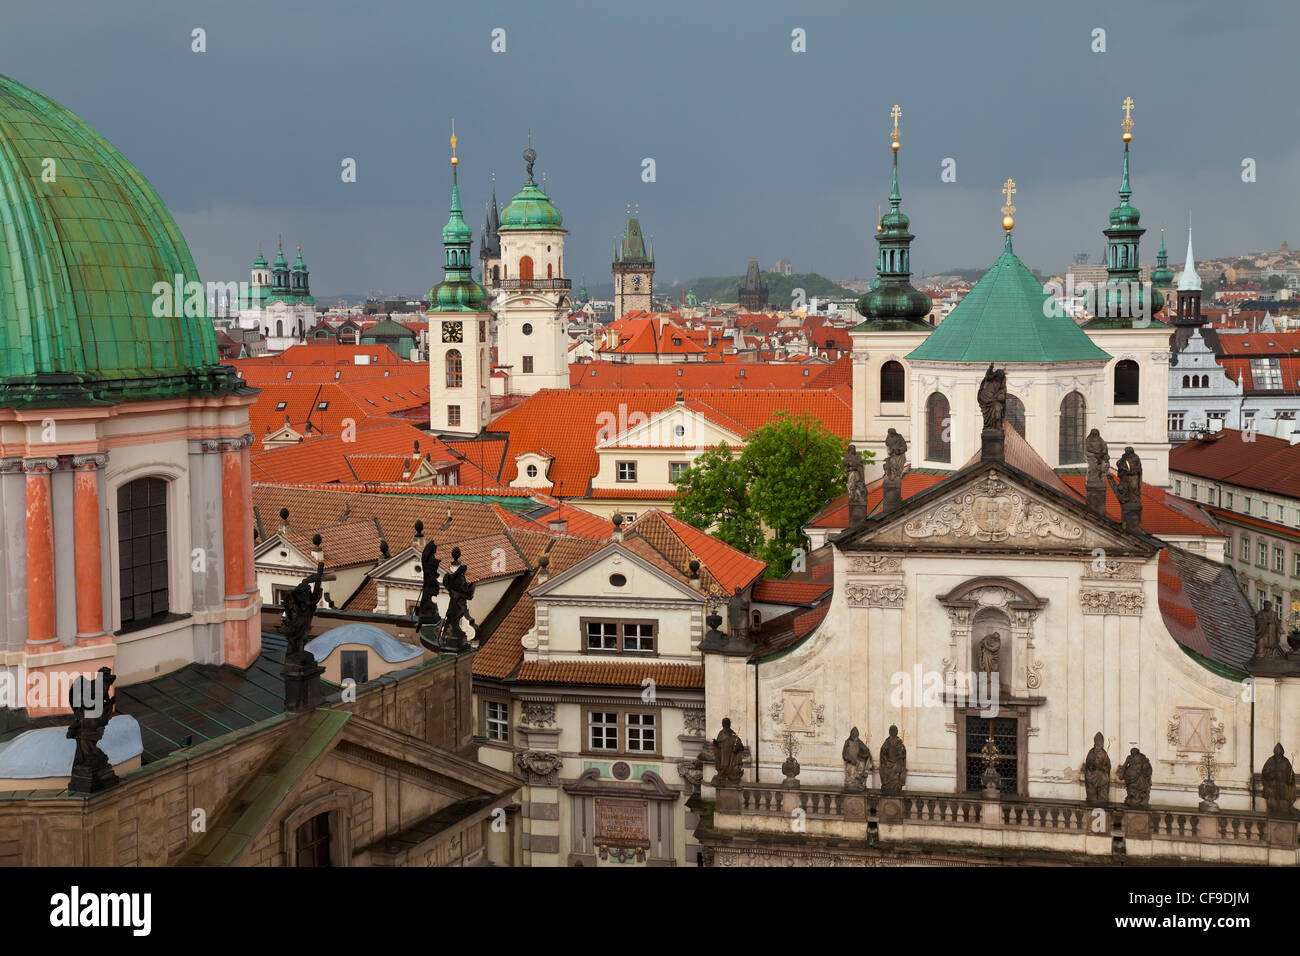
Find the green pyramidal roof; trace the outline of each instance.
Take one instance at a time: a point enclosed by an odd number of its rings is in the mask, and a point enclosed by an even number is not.
[[[0,405],[72,405],[200,391],[240,389],[222,368],[204,294],[186,295],[197,290],[198,274],[184,239],[161,199],[144,177],[94,129],[66,108],[13,80],[0,75]],[[155,283],[173,285],[180,276],[182,306],[178,317],[172,295],[159,302]]]
[[[1109,358],[1067,315],[1059,314],[1045,304],[1050,297],[1025,265],[1013,254],[1009,235],[1004,252],[948,316],[907,358],[914,360],[969,362],[1023,362],[1027,363],[1102,360]]]

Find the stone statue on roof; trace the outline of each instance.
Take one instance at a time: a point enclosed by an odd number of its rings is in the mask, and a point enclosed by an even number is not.
[[[1140,531],[1142,506],[1141,501],[1142,461],[1131,446],[1127,446],[1116,466],[1118,478],[1114,493],[1121,504],[1121,519],[1128,531]]]
[[[864,475],[864,462],[862,456],[856,449],[854,445],[848,445],[843,457],[843,465],[845,469],[847,489],[850,503],[855,504],[865,504],[867,497],[867,490]]]
[[[321,599],[324,563],[319,561],[317,570],[305,578],[282,599],[283,606],[280,629],[287,639],[286,662],[297,661],[305,655],[314,664],[314,657],[305,650],[314,613]]]
[[[417,619],[424,623],[436,623],[440,616],[434,599],[439,593],[438,569],[441,562],[436,556],[437,546],[431,539],[425,546],[421,554],[420,563],[422,575],[422,590],[415,612]]]
[[[728,600],[728,627],[732,642],[743,644],[749,641],[749,635],[751,624],[749,615],[750,601],[738,585],[733,594]]]
[[[74,716],[65,736],[77,742],[68,788],[72,792],[89,793],[101,790],[118,781],[106,754],[98,745],[115,713],[115,698],[109,691],[116,678],[108,666],[100,668],[95,679],[79,676],[69,689],[69,706]]]
[[[905,438],[893,428],[889,428],[885,440],[886,449],[888,453],[883,465],[885,481],[901,484],[902,479],[907,467],[906,457],[908,448]]]
[[[1086,480],[1086,484],[1104,484],[1109,473],[1110,461],[1108,446],[1097,428],[1093,428],[1086,439],[1084,448],[1088,467]]]
[[[870,749],[861,738],[857,727],[853,727],[842,748],[842,757],[844,764],[844,790],[849,791],[863,791],[869,786],[871,772],[873,768],[873,761]]]
[[[1266,801],[1268,813],[1272,815],[1290,816],[1293,812],[1293,807],[1296,797],[1296,781],[1293,766],[1286,757],[1282,745],[1277,743],[1270,758],[1265,762],[1260,775],[1262,791]]]
[[[1283,653],[1280,645],[1281,627],[1279,616],[1273,609],[1271,601],[1265,600],[1261,608],[1255,615],[1255,659],[1273,659],[1282,657]]]
[[[1007,397],[1006,374],[1005,369],[995,369],[993,363],[990,363],[978,390],[977,399],[983,418],[984,430],[1001,432],[1005,418]]]
[[[1105,748],[1104,735],[1099,731],[1094,737],[1094,745],[1087,755],[1084,766],[1084,779],[1087,802],[1090,807],[1103,806],[1109,802],[1109,794],[1111,763]]]
[[[449,604],[443,630],[444,637],[449,636],[459,642],[464,640],[467,636],[461,625],[462,620],[466,620],[477,629],[477,624],[468,611],[468,601],[474,597],[475,585],[466,579],[467,567],[459,562],[461,549],[453,548],[452,555],[453,569],[444,576],[443,583],[449,594]]]
[[[1148,807],[1152,778],[1152,766],[1149,760],[1137,747],[1132,747],[1129,755],[1118,769],[1117,774],[1126,787],[1125,806],[1134,809]]]

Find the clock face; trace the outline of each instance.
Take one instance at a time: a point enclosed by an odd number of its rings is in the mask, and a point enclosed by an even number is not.
[[[638,275],[634,275],[632,279],[632,286],[634,290],[639,290],[641,286],[642,282],[642,277]]]
[[[463,339],[463,331],[462,322],[458,321],[442,322],[442,341],[446,343],[460,343]]]

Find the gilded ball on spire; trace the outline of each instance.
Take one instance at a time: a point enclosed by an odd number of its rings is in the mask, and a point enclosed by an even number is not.
[[[1013,217],[1009,215],[1005,215],[1002,220],[1002,226],[1005,231],[1009,232],[1013,230],[1015,223],[1015,221]]]

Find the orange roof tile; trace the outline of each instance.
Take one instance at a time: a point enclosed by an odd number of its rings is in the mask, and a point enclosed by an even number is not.
[[[656,686],[664,688],[704,689],[704,667],[675,663],[573,660],[523,662],[516,677],[519,682],[597,686],[641,687],[646,679],[652,680]]]

